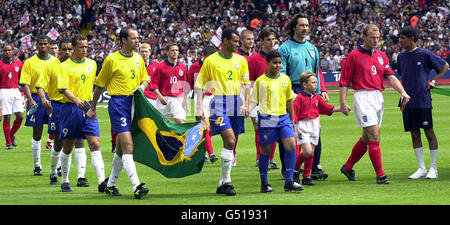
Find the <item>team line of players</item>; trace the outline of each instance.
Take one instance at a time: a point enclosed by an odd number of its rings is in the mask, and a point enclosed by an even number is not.
[[[20,82],[24,87],[24,92],[28,100],[27,112],[37,105],[36,111],[28,115],[25,125],[33,127],[32,148],[36,175],[40,175],[40,140],[43,124],[49,124],[48,132],[55,135],[55,145],[51,153],[51,184],[58,184],[57,167],[61,163],[62,177],[61,191],[72,192],[68,177],[70,168],[72,147],[83,148],[83,139],[87,140],[91,153],[92,164],[97,174],[99,191],[116,196],[121,195],[115,184],[123,167],[132,183],[135,198],[141,198],[150,191],[139,180],[133,158],[133,145],[131,135],[131,108],[133,92],[139,87],[152,104],[169,120],[173,120],[177,123],[184,123],[189,106],[187,97],[191,87],[195,87],[196,119],[210,122],[206,133],[207,149],[212,161],[217,160],[212,149],[211,135],[221,134],[224,147],[221,152],[222,169],[216,194],[236,195],[230,176],[232,165],[236,163],[236,147],[239,134],[244,132],[244,118],[250,115],[254,118],[258,165],[261,177],[261,192],[273,192],[267,178],[267,173],[277,141],[284,149],[285,191],[301,191],[303,187],[295,173],[304,164],[302,185],[314,185],[310,178],[315,146],[319,143],[320,129],[319,114],[330,114],[340,111],[347,115],[351,108],[345,102],[346,88],[351,85],[355,91],[355,116],[358,126],[363,128],[363,135],[355,146],[349,159],[340,171],[350,180],[356,180],[352,167],[365,152],[358,149],[368,148],[377,177],[377,183],[390,183],[381,167],[381,157],[379,147],[379,127],[381,123],[383,103],[381,93],[383,89],[382,78],[386,77],[402,96],[401,109],[404,109],[410,98],[389,67],[387,57],[375,48],[378,38],[372,41],[369,37],[379,34],[377,27],[369,26],[363,33],[364,44],[350,55],[341,75],[341,105],[337,107],[327,104],[318,93],[321,81],[317,68],[298,74],[294,83],[291,76],[285,75],[287,64],[281,48],[279,52],[273,49],[275,34],[271,28],[264,28],[259,36],[263,44],[261,51],[248,58],[239,55],[239,34],[231,29],[224,29],[222,36],[222,48],[218,51],[209,46],[204,49],[204,59],[196,62],[188,72],[186,66],[178,61],[178,48],[176,43],[166,44],[167,59],[160,63],[149,59],[150,45],[144,44],[138,48],[139,38],[137,31],[132,28],[125,28],[120,31],[121,49],[106,58],[96,79],[97,64],[86,56],[88,48],[87,38],[82,35],[76,35],[70,40],[60,41],[60,59],[54,57],[47,52],[48,39],[44,36],[39,37],[37,44],[38,53],[25,62],[21,71]],[[110,178],[105,178],[104,165],[100,149],[98,121],[96,117],[97,100],[105,87],[111,97],[108,106],[114,143],[121,147],[122,157],[115,153]],[[86,157],[78,157],[77,162],[86,164]],[[300,25],[304,18],[295,18]],[[308,51],[309,56],[319,55]],[[440,65],[442,72],[446,66]],[[367,101],[373,104],[368,108]],[[251,61],[258,57],[258,62]],[[141,55],[134,53],[139,50]],[[297,41],[294,36],[292,42]]]

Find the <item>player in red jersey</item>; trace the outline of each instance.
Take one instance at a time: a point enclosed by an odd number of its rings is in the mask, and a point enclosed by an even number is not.
[[[194,89],[194,85],[201,68],[203,64],[204,59],[210,55],[216,52],[216,48],[212,46],[206,46],[203,50],[203,57],[197,61],[192,64],[188,72],[187,80],[192,90]],[[209,124],[209,120],[205,120],[206,125],[207,129],[205,133],[205,149],[208,153],[210,162],[213,163],[218,159],[213,150],[211,138],[212,134],[211,135],[211,130]],[[209,118],[211,109],[210,104],[213,97],[211,90],[207,90],[204,94],[203,103],[202,101],[203,109],[206,118]],[[197,98],[195,95],[194,100],[194,105],[197,105]]]
[[[189,110],[188,97],[188,89],[185,85],[187,82],[187,66],[178,60],[179,49],[176,43],[170,42],[165,47],[167,54],[167,58],[157,66],[151,79],[151,86],[156,85],[156,90],[160,91],[163,97],[162,100],[157,102],[157,109],[164,115],[167,120],[173,120],[179,124],[183,123],[186,119],[186,114]],[[168,103],[165,106],[163,103],[164,101]]]
[[[147,71],[150,78],[151,80],[153,76],[153,75],[155,71],[156,67],[159,63],[155,60],[150,59],[151,47],[149,44],[145,43],[139,46],[139,53],[143,58],[145,62]],[[158,89],[154,89],[149,86],[144,92],[144,94],[152,105],[156,108],[156,103],[158,98],[159,98],[161,102],[162,96]],[[168,104],[164,102],[163,105],[164,105]]]
[[[400,81],[395,77],[395,73],[389,66],[389,61],[386,55],[382,52],[376,49],[380,36],[379,28],[375,24],[370,24],[365,26],[362,33],[363,45],[354,50],[348,55],[347,60],[342,69],[340,80],[340,101],[342,112],[346,115],[348,115],[350,108],[346,106],[346,98],[349,85],[355,90],[354,97],[354,109],[357,128],[362,126],[363,130],[362,136],[354,146],[351,154],[347,162],[342,166],[341,171],[349,180],[356,181],[355,174],[353,167],[368,150],[371,161],[376,173],[376,179],[378,184],[388,184],[389,181],[382,167],[380,144],[380,128],[384,107],[384,101],[382,93],[384,89],[383,82],[383,78],[387,79],[395,90],[401,94],[401,109],[404,109],[406,103],[410,100],[410,96],[406,93]]]
[[[273,49],[275,42],[276,37],[274,28],[267,27],[262,29],[259,35],[259,39],[262,43],[262,48],[260,51],[253,54],[249,57],[248,61],[250,80],[253,84],[259,76],[267,72],[268,68],[266,62],[266,54]],[[255,143],[257,152],[256,159],[256,166],[260,165],[259,164],[259,156],[261,152],[261,147],[259,143],[259,135],[257,118],[259,107],[255,107],[249,114],[251,118],[255,132]],[[273,161],[275,151],[277,146],[275,142],[269,159],[270,169],[279,169],[274,160]]]
[[[254,39],[253,32],[250,30],[243,30],[240,35],[240,39],[241,45],[237,50],[236,53],[240,55],[245,57],[247,60],[248,61],[250,56],[254,53],[253,51],[254,43]]]
[[[255,52],[253,51],[254,45],[254,36],[252,31],[250,30],[243,30],[240,34],[240,41],[241,45],[236,51],[237,54],[243,56],[247,61],[248,62],[249,61],[249,57]],[[236,154],[236,148],[238,140],[238,136],[237,135],[236,144],[236,145],[233,151],[234,155],[234,159],[233,166],[236,166],[236,159],[237,161]]]
[[[12,46],[6,43],[3,48],[3,58],[0,62],[0,118],[3,114],[4,118],[3,125],[3,130],[6,142],[6,149],[12,149],[12,146],[17,146],[14,135],[20,127],[22,123],[24,117],[23,110],[23,97],[19,90],[19,79],[23,64],[20,60],[14,58],[14,52]],[[13,113],[16,115],[12,129],[10,126],[10,118]]]

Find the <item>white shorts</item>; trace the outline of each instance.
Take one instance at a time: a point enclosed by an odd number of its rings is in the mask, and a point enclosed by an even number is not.
[[[356,127],[368,127],[378,125],[378,127],[381,127],[382,118],[384,109],[384,101],[383,96],[380,90],[356,90],[353,97],[354,103],[354,111],[356,123]]]
[[[2,114],[5,115],[10,115],[17,112],[24,112],[24,103],[23,105],[24,100],[23,97],[20,92],[19,89],[0,89],[0,100],[2,108]]]
[[[210,107],[211,102],[214,97],[214,95],[204,95],[202,103],[202,108],[204,115],[205,118],[209,118],[211,115],[211,105]],[[194,98],[194,109],[197,105],[197,96],[195,93]]]
[[[186,120],[186,112],[184,108],[183,107],[183,97],[164,96],[167,102],[167,105],[163,105],[160,101],[157,101],[156,106],[157,104],[156,108],[164,115],[166,120],[168,120],[181,119]]]
[[[318,118],[310,119],[304,119],[297,122],[296,126],[296,130],[298,138],[297,139],[297,143],[298,145],[302,145],[304,143],[311,143],[317,146],[320,135],[320,117],[316,117]]]
[[[151,104],[152,106],[156,108],[157,106],[158,99],[154,99],[148,98],[147,99]]]

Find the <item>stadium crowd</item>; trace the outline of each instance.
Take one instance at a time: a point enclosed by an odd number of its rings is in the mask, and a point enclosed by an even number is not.
[[[449,14],[450,2],[446,0],[417,0],[413,1],[397,0],[257,0],[212,1],[200,0],[166,1],[161,0],[155,1],[132,0],[126,1],[88,1],[91,7],[87,7],[85,0],[64,1],[60,0],[31,1],[19,0],[5,0],[0,2],[0,47],[6,42],[11,43],[19,50],[17,57],[23,61],[31,56],[36,49],[23,48],[20,39],[31,33],[34,42],[39,34],[47,34],[53,27],[57,30],[60,38],[69,37],[78,32],[83,28],[89,30],[90,57],[98,62],[100,71],[102,60],[109,54],[119,49],[117,39],[119,28],[129,25],[137,28],[141,34],[141,43],[149,43],[152,47],[151,59],[161,61],[166,58],[163,48],[164,44],[175,40],[180,46],[180,58],[188,67],[197,60],[202,48],[210,43],[211,38],[219,27],[232,27],[240,31],[247,29],[254,31],[257,51],[259,48],[257,35],[264,26],[275,27],[278,33],[276,48],[288,39],[284,28],[290,17],[299,12],[305,12],[310,15],[311,31],[310,41],[317,46],[321,57],[321,69],[326,72],[340,71],[340,62],[353,49],[362,42],[358,34],[361,24],[376,23],[381,29],[382,39],[380,48],[387,53],[395,70],[397,56],[401,50],[398,41],[400,28],[410,24],[415,25],[421,31],[418,46],[431,50],[436,54],[449,61],[450,46],[449,31]],[[332,26],[327,23],[327,18],[336,14],[336,25]],[[24,19],[27,11],[29,20]]]

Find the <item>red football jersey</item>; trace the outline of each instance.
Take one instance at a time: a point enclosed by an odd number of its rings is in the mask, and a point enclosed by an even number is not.
[[[311,95],[301,90],[297,95],[294,101],[294,118],[295,122],[308,118],[313,119],[319,117],[319,114],[332,115],[334,106],[327,103],[323,100],[321,96],[316,93],[314,93]]]
[[[389,67],[389,61],[386,55],[382,52],[375,49],[372,53],[360,46],[349,54],[346,61],[343,65],[341,73],[339,85],[342,86],[351,86],[355,90],[376,90],[376,89],[384,91],[383,78],[389,75],[393,75],[396,73]]]
[[[249,77],[250,81],[254,81],[260,76],[268,71],[268,68],[266,62],[266,55],[262,50],[259,52],[255,53],[250,56],[248,61],[249,73]]]
[[[149,63],[150,64],[146,66],[148,67],[146,68],[151,81],[153,77],[156,67],[159,63],[158,62],[154,60],[150,60]],[[144,95],[148,98],[155,99],[157,99],[157,95],[151,90],[158,88],[156,87],[152,87],[152,82],[150,82],[147,89],[144,91]]]
[[[248,52],[248,53],[244,51],[244,50],[239,47],[237,51],[236,52],[237,54],[245,57],[248,63],[249,60],[249,58],[253,53],[253,51]]]
[[[187,82],[187,69],[186,65],[178,61],[175,65],[171,64],[167,59],[156,66],[151,83],[157,87],[163,96],[168,96],[179,97],[183,96],[183,87]]]
[[[194,85],[200,71],[201,67],[203,63],[203,61],[201,60],[199,60],[194,63],[193,63],[189,69],[188,73],[187,80],[192,90],[193,88],[194,90]],[[211,92],[211,90],[210,89],[205,92],[205,95],[212,95]]]
[[[21,61],[17,59],[12,59],[14,60],[10,63],[6,62],[4,59],[0,61],[0,88],[3,89],[11,89],[18,88],[18,85],[22,68],[23,65]]]

